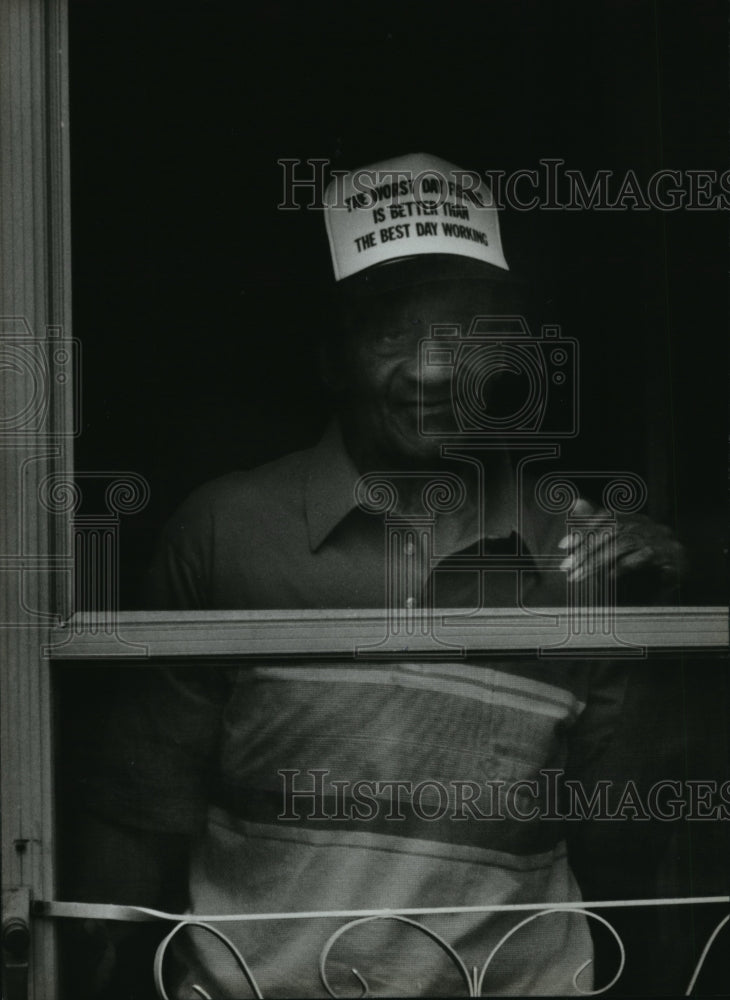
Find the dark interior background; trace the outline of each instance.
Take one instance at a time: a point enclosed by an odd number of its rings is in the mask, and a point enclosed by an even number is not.
[[[114,0],[74,0],[70,3],[74,334],[83,342],[83,432],[75,446],[80,471],[135,471],[148,479],[152,496],[146,510],[122,520],[122,603],[135,607],[139,581],[162,523],[194,486],[231,469],[249,467],[315,441],[326,420],[329,404],[317,381],[316,336],[326,317],[332,278],[320,211],[280,211],[283,157],[326,157],[334,167],[353,167],[421,148],[476,170],[538,168],[540,158],[556,157],[590,177],[600,168],[646,180],[659,168],[724,170],[728,163],[726,6],[719,2],[509,0],[476,4],[313,7],[291,3],[247,4],[214,0],[136,5]],[[722,551],[726,517],[727,213],[715,211],[506,211],[501,224],[507,259],[540,289],[544,322],[560,323],[581,345],[582,434],[562,450],[568,467],[632,469],[648,478],[649,513],[673,526],[693,551],[695,569],[682,597],[697,604],[725,602]]]

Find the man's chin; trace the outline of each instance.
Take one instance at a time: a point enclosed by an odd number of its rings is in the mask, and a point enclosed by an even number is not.
[[[390,450],[394,458],[399,459],[403,466],[412,467],[418,466],[427,468],[431,465],[439,465],[443,459],[442,452],[443,440],[435,436],[425,436],[416,430],[405,431],[399,427],[393,427],[390,442]]]
[[[421,470],[439,467],[443,463],[442,448],[448,438],[422,434],[415,421],[399,419],[399,415],[389,414],[387,419],[381,418],[377,425],[343,427],[345,434],[345,443],[359,468],[371,470],[378,468],[384,469]]]

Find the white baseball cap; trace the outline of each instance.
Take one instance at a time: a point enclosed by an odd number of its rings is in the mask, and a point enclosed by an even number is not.
[[[335,279],[339,282],[374,267],[401,261],[429,263],[429,270],[436,278],[443,269],[444,276],[460,273],[475,277],[490,274],[505,277],[509,269],[503,253],[497,211],[488,185],[479,175],[430,154],[417,153],[386,160],[346,173],[336,173],[326,190],[324,212]]]

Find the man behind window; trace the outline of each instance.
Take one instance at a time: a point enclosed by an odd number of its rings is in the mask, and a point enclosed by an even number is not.
[[[304,663],[196,664],[140,672],[124,686],[89,785],[82,888],[87,897],[209,914],[418,908],[564,902],[606,891],[600,876],[617,865],[606,852],[624,850],[625,841],[595,834],[576,849],[580,888],[547,774],[572,776],[590,790],[606,769],[625,702],[626,676],[612,661],[452,659],[431,655],[391,661],[362,653],[344,663],[308,658]],[[565,518],[542,509],[532,488],[540,461],[518,465],[493,427],[510,427],[510,360],[502,352],[459,384],[465,340],[476,316],[502,323],[528,357],[541,350],[527,329],[514,325],[525,312],[525,289],[509,272],[487,186],[445,161],[419,153],[354,172],[328,191],[326,215],[340,320],[323,345],[323,374],[336,402],[336,419],[316,446],[247,472],[233,473],[198,489],[170,519],[149,577],[150,602],[163,609],[374,608],[420,623],[431,607],[566,607],[570,589],[603,572],[649,599],[676,574],[681,550],[666,530],[639,516],[622,520],[614,544],[590,551],[565,531]],[[455,966],[438,946],[404,923],[387,920],[359,924],[335,942],[325,970],[334,991],[349,996],[366,981],[371,995],[445,996],[465,991]],[[591,988],[591,968],[591,936],[584,916],[562,913],[532,921],[512,937],[491,963],[483,989],[491,994],[568,996]],[[344,922],[340,917],[221,924],[246,958],[265,997],[325,996],[316,962],[327,940]],[[247,996],[243,978],[220,944],[200,930],[180,936],[166,970],[170,996]],[[453,945],[469,969],[479,966],[525,913],[464,913],[420,918]],[[121,984],[125,930],[112,929],[97,979]],[[579,499],[576,509],[600,519],[601,512]],[[542,441],[539,423],[525,429]]]

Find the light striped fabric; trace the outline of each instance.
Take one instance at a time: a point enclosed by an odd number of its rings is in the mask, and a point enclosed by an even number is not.
[[[559,822],[497,817],[500,800],[487,797],[488,783],[538,779],[542,768],[561,768],[565,762],[565,733],[584,707],[584,673],[567,664],[515,663],[498,668],[472,664],[426,663],[359,665],[260,666],[235,672],[234,690],[225,712],[219,782],[191,871],[191,898],[194,912],[241,912],[575,901],[580,896],[566,859]],[[457,971],[435,944],[402,924],[386,921],[355,928],[338,941],[327,967],[333,987],[347,997],[360,991],[350,969],[358,968],[375,996],[463,996]],[[517,933],[499,953],[485,983],[486,994],[574,994],[573,975],[593,952],[583,916],[560,914],[537,920]],[[323,996],[316,962],[327,939],[342,921],[309,920],[226,927],[250,964],[266,997]],[[216,997],[244,996],[242,980],[218,943],[193,930],[176,951],[183,973],[175,996],[193,997],[196,983]],[[423,918],[458,949],[468,966],[481,965],[502,936],[521,918],[479,914]],[[410,791],[426,779],[452,790],[461,782],[477,783],[486,790],[475,817],[451,800],[444,816],[440,795],[431,787],[415,810]],[[373,805],[353,815],[355,782],[371,782]],[[288,772],[289,787],[307,793],[320,781],[325,798],[302,795],[285,803],[283,771]],[[395,803],[393,786],[375,783],[402,782],[400,801]],[[581,975],[581,988],[590,988],[590,972]],[[528,813],[527,799],[515,808]]]

